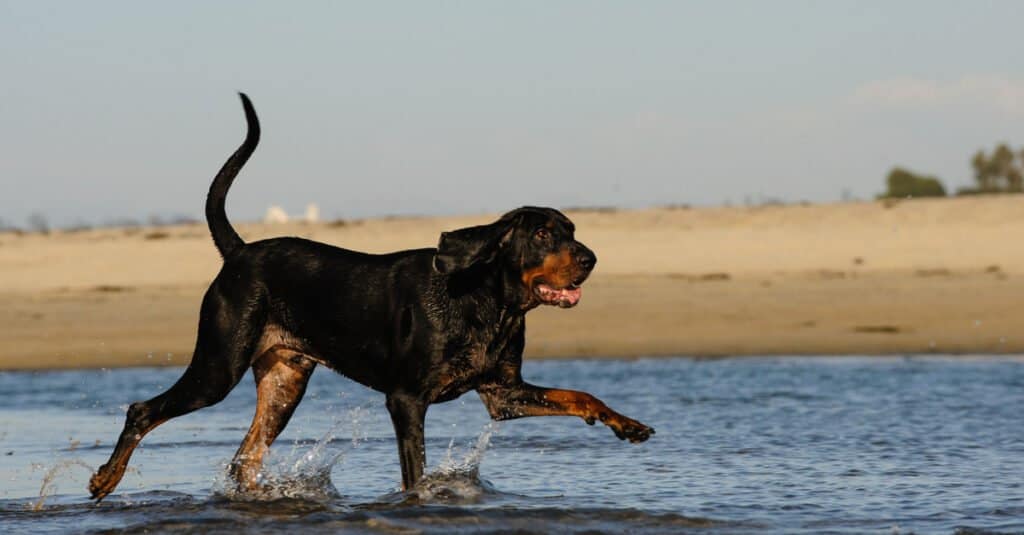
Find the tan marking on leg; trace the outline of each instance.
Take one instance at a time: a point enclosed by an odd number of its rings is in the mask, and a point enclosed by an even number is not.
[[[615,413],[602,402],[593,396],[587,393],[569,390],[551,389],[544,392],[544,399],[550,404],[552,409],[568,415],[581,417],[591,423],[595,420],[604,421]]]
[[[302,397],[316,363],[295,350],[281,347],[271,347],[254,362],[253,369],[257,385],[257,407],[251,426],[232,462],[231,473],[241,489],[252,490],[258,486],[258,477],[264,456],[272,443],[284,428]]]
[[[613,430],[620,439],[627,439],[633,442],[642,442],[655,432],[649,427],[642,423],[625,416],[613,410],[601,401],[589,394],[581,392],[566,390],[551,389],[545,392],[544,398],[556,412],[560,410],[563,414],[576,416],[580,417],[590,424],[600,421]]]

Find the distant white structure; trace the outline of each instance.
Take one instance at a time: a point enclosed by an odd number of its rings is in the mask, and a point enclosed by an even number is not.
[[[267,210],[264,218],[264,222],[270,224],[277,224],[286,223],[289,221],[289,217],[282,207],[276,205],[272,205]]]
[[[320,218],[320,213],[318,205],[315,203],[311,203],[307,205],[305,213],[305,221],[308,223],[315,223],[319,222]]]
[[[277,205],[273,205],[267,208],[264,218],[264,223],[271,224],[280,224],[287,223],[292,219],[283,208]],[[296,218],[308,223],[316,223],[320,221],[320,211],[317,203],[311,203],[306,206],[305,214],[300,218]]]

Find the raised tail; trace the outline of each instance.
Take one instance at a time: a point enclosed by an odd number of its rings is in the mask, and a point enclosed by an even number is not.
[[[245,113],[248,129],[246,137],[240,147],[229,157],[215,177],[210,187],[206,203],[206,218],[214,242],[222,257],[227,258],[244,245],[244,242],[231,225],[226,215],[225,204],[226,195],[235,177],[254,151],[258,143],[260,135],[260,127],[256,113],[250,100],[244,93],[239,93]]]

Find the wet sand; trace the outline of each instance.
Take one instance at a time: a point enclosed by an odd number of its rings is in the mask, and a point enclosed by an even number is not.
[[[678,355],[707,356],[781,354],[792,355],[899,354],[916,353],[987,354],[1024,352],[1019,323],[1024,313],[1024,250],[1017,239],[1024,234],[1024,196],[783,206],[570,211],[580,238],[598,253],[598,267],[574,310],[543,308],[528,315],[528,357],[620,357]],[[203,225],[159,228],[105,229],[47,235],[0,233],[0,369],[107,367],[188,363],[202,294],[219,267],[219,258]],[[471,217],[399,218],[315,224],[237,225],[246,240],[283,235],[297,235],[363,251],[378,252],[434,245],[440,231],[493,220],[492,214]]]

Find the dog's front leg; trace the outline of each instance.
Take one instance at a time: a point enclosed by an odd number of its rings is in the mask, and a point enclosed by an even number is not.
[[[653,428],[616,412],[597,398],[587,393],[569,390],[543,388],[524,383],[513,385],[490,385],[479,387],[478,392],[493,419],[502,420],[533,416],[578,416],[592,426],[597,420],[610,427],[619,439],[626,439],[634,443],[646,441],[655,432]]]
[[[415,397],[400,393],[392,393],[387,396],[386,405],[390,413],[396,435],[402,474],[402,490],[410,490],[422,476],[426,462],[424,435],[424,423],[427,405],[424,401]]]

